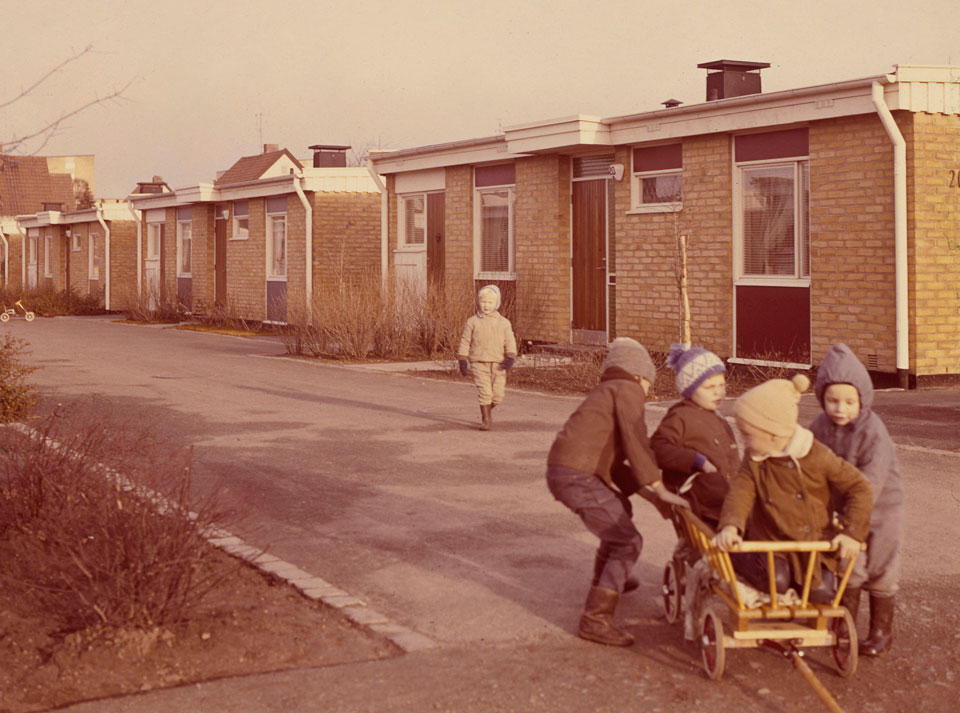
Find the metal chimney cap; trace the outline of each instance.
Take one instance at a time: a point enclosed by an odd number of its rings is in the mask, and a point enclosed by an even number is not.
[[[661,103],[667,108],[673,108],[683,103],[682,101],[671,98]]]
[[[322,145],[318,144],[316,145],[312,145],[308,147],[311,150],[317,151],[318,150],[343,151],[349,150],[352,147],[348,145]]]
[[[745,71],[758,70],[771,67],[769,63],[732,60],[723,59],[699,64],[696,67],[711,70],[723,70],[730,69],[740,71]]]

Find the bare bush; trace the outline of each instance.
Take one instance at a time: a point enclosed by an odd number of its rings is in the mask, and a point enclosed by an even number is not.
[[[214,551],[203,536],[225,517],[212,500],[191,503],[191,465],[189,456],[143,462],[142,453],[151,451],[145,434],[137,436],[96,423],[84,428],[73,427],[54,413],[38,431],[19,426],[0,427],[0,583],[32,604],[33,613],[55,620],[63,633],[92,628],[151,628],[184,620],[218,581],[200,578],[199,571],[216,571],[202,566]],[[127,473],[104,467],[103,460],[127,463]]]
[[[33,389],[26,377],[36,369],[26,364],[22,360],[26,343],[22,340],[5,333],[0,339],[0,423],[10,422],[26,415],[34,402]]]
[[[138,296],[132,306],[123,311],[127,319],[138,322],[151,323],[175,323],[181,321],[186,313],[184,306],[176,297],[172,298],[158,288],[151,290],[146,290]]]

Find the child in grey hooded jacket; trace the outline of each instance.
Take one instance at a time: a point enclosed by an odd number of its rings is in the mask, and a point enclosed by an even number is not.
[[[892,642],[892,623],[894,612],[894,597],[898,590],[900,570],[900,553],[904,513],[904,491],[899,473],[894,444],[883,422],[872,410],[874,392],[869,373],[847,345],[839,343],[832,346],[818,368],[814,392],[824,410],[810,425],[816,438],[863,473],[871,483],[874,500],[866,551],[859,556],[842,602],[856,619],[862,589],[868,590],[870,603],[870,634],[859,646],[860,654],[877,655],[888,649]]]
[[[492,424],[492,409],[503,400],[505,392],[506,373],[514,364],[517,354],[517,347],[510,321],[498,312],[501,302],[501,294],[498,286],[490,284],[480,289],[477,300],[478,308],[475,314],[468,319],[463,330],[458,350],[458,365],[463,377],[471,373],[477,389],[482,421],[480,430],[489,430]]]

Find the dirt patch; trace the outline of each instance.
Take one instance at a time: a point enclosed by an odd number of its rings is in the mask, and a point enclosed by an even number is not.
[[[13,601],[9,592],[0,592],[0,713],[21,713],[44,710],[72,703],[233,676],[387,658],[401,654],[393,643],[353,624],[337,610],[307,598],[291,586],[219,551],[210,566],[219,568],[227,578],[190,620],[170,627],[141,631],[83,631],[66,634],[52,630],[40,615],[29,615],[29,602]]]

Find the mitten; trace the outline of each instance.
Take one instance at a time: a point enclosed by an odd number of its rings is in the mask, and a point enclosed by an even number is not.
[[[462,376],[468,376],[468,364],[467,360],[463,359],[459,359],[458,362],[459,369]]]
[[[501,364],[501,368],[506,371],[509,371],[513,366],[517,358],[511,355],[506,355],[503,362]]]

